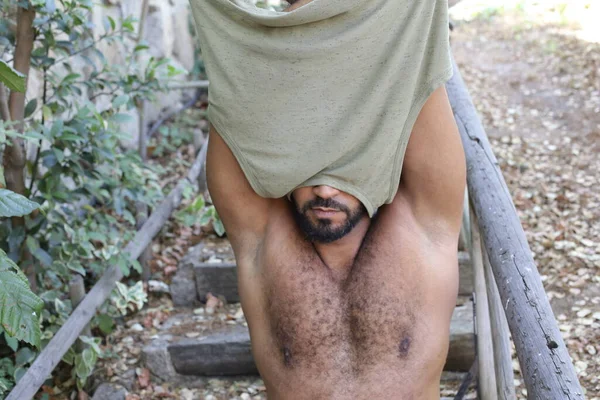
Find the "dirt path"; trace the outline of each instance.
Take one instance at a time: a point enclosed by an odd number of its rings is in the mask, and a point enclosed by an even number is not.
[[[581,29],[559,14],[565,9],[548,6],[525,10],[519,6],[509,10],[502,7],[469,10],[469,0],[464,0],[458,12],[453,11],[455,26],[451,41],[455,57],[481,117],[512,194],[556,316],[588,399],[600,399],[600,291],[600,196],[598,188],[600,167],[600,43],[579,38]],[[527,394],[519,378],[517,391],[523,399]]]

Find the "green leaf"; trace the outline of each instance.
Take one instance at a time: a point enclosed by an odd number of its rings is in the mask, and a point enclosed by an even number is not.
[[[115,98],[112,103],[113,108],[118,108],[125,104],[129,101],[129,95],[123,94],[125,95],[121,95]]]
[[[34,100],[29,101],[26,106],[24,112],[24,118],[27,118],[32,115],[35,111],[37,107],[37,99],[32,99]]]
[[[213,227],[218,236],[223,236],[225,233],[225,229],[220,219],[213,219]]]
[[[116,26],[115,20],[112,17],[108,16],[107,18],[109,22],[110,26],[112,30],[115,30]]]
[[[130,269],[129,267],[126,259],[122,257],[120,257],[117,262],[117,265],[122,272],[125,277],[128,277],[130,273]],[[117,282],[117,287],[119,286],[118,283],[120,282]]]
[[[53,261],[51,256],[44,250],[42,248],[38,248],[35,252],[32,253],[36,259],[38,259],[42,265],[42,266],[47,268],[51,266]]]
[[[74,359],[76,354],[74,349],[71,346],[63,356],[61,360],[70,365],[73,365]]]
[[[201,210],[205,207],[205,201],[203,196],[201,195],[199,195],[189,207],[190,211],[197,212]]]
[[[60,85],[62,85],[61,86],[72,82],[76,80],[81,77],[81,75],[76,73],[70,73],[64,77]]]
[[[79,338],[83,343],[88,344],[91,348],[96,354],[97,355],[102,355],[103,353],[102,349],[99,346],[100,341],[101,343],[101,339],[87,336],[80,336]]]
[[[13,376],[15,380],[15,382],[17,382],[23,377],[27,370],[27,369],[23,367],[19,367],[15,369]]]
[[[166,76],[171,77],[172,77],[183,74],[184,74],[188,72],[182,69],[179,69],[171,65],[168,65],[167,67],[168,75]]]
[[[83,350],[82,355],[82,359],[83,361],[90,370],[94,368],[93,367],[97,360],[97,355],[95,351],[89,348],[87,348]]]
[[[86,271],[85,269],[79,262],[75,261],[72,261],[66,264],[69,269],[80,274],[84,276],[86,275]]]
[[[29,348],[27,347],[23,347],[16,353],[15,362],[15,367],[20,367],[25,365],[29,363],[35,359],[36,355],[36,353]]]
[[[41,333],[39,325],[39,315],[43,306],[43,301],[30,290],[27,278],[20,270],[18,266],[0,249],[0,323],[8,335],[18,340],[22,340],[39,348],[40,344]]]
[[[5,331],[4,334],[5,340],[7,344],[12,350],[16,352],[18,349],[18,340],[12,337],[8,336],[8,335]]]
[[[114,327],[114,323],[113,319],[109,316],[105,314],[101,314],[97,317],[98,321],[98,325],[100,329],[103,333],[107,335],[111,333],[113,331]]]
[[[144,50],[149,49],[149,46],[145,44],[139,44],[134,48],[134,52],[136,52]]]
[[[131,260],[131,265],[137,272],[141,274],[142,272],[142,267],[138,260],[133,260],[132,262]]]
[[[43,105],[42,108],[42,114],[45,120],[47,121],[51,119],[52,115],[52,111],[49,106]]]
[[[128,123],[133,121],[133,117],[130,115],[122,113],[116,113],[118,114],[114,114],[111,118],[111,120],[115,122],[115,123],[122,124]]]
[[[40,207],[40,205],[30,200],[23,196],[6,189],[0,189],[0,217],[6,217],[21,216],[29,214],[34,210]]]
[[[199,221],[199,223],[202,227],[203,226],[209,223],[212,217],[209,212],[205,212],[201,217]]]
[[[55,0],[46,0],[45,3],[45,11],[50,14],[55,12],[56,10]]]
[[[9,90],[19,92],[25,92],[26,76],[17,71],[11,67],[6,63],[0,59],[0,80]]]

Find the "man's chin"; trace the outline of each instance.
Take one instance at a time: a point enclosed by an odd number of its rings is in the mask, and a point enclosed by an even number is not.
[[[341,239],[347,235],[353,228],[348,229],[347,227],[337,227],[337,229],[333,227],[325,229],[322,227],[311,227],[311,229],[303,229],[303,232],[308,240],[312,242],[325,244],[334,242]]]

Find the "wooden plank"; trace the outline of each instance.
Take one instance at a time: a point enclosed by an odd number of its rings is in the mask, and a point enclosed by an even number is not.
[[[175,90],[198,89],[204,89],[208,88],[209,84],[209,82],[205,80],[203,81],[193,81],[177,83],[171,83],[167,84],[167,89],[170,90]]]
[[[464,296],[471,296],[474,290],[474,281],[473,270],[471,260],[469,254],[466,252],[462,251],[458,253],[459,273],[459,295]]]
[[[99,280],[76,308],[63,326],[58,331],[10,393],[6,400],[23,400],[32,398],[77,338],[82,330],[90,321],[98,307],[102,305],[111,292],[115,285],[123,276],[119,267],[113,265],[107,269]],[[177,185],[155,211],[123,251],[129,254],[130,259],[135,260],[162,228],[174,209],[180,204],[183,188],[190,183],[194,183],[204,165],[204,160],[206,156],[207,142],[198,155],[186,178],[181,179]]]
[[[497,391],[499,399],[504,400],[511,400],[516,398],[514,383],[514,375],[512,361],[508,324],[502,307],[500,298],[487,253],[482,245],[482,252],[489,307],[493,341]]]
[[[465,193],[463,201],[463,213],[462,217],[461,228],[459,238],[459,243],[458,247],[459,251],[469,251],[468,247],[470,243],[470,232],[469,211],[469,207],[468,192],[465,186]]]
[[[583,393],[566,347],[551,309],[524,233],[502,174],[458,69],[454,61],[454,75],[447,85],[447,90],[466,154],[469,195],[479,222],[480,232],[487,251],[520,363],[529,399],[561,398],[566,399],[583,399]]]
[[[477,219],[470,208],[471,240],[471,260],[473,265],[475,284],[475,320],[477,349],[478,367],[479,371],[478,378],[478,389],[481,400],[497,400],[493,344],[486,285],[482,255],[479,229],[477,225]]]

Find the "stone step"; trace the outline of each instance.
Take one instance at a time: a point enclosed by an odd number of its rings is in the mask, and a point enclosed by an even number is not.
[[[190,376],[216,376],[249,375],[258,374],[252,356],[248,328],[243,324],[231,321],[235,325],[222,324],[214,329],[201,331],[195,326],[196,322],[200,316],[204,322],[204,317],[194,314],[190,309],[173,316],[163,324],[163,328],[143,350],[143,358],[146,366],[154,376],[164,381],[177,381]],[[450,347],[445,367],[449,371],[468,371],[472,364],[475,352],[474,347],[473,312],[472,301],[455,308],[451,322]],[[202,332],[196,335],[196,331]]]
[[[176,306],[196,306],[205,300],[207,293],[224,296],[228,302],[239,302],[239,295],[237,283],[237,269],[235,263],[221,262],[202,262],[202,245],[191,248],[187,256],[181,260],[177,273],[173,280],[171,287],[171,295]],[[473,273],[469,255],[465,252],[458,252],[460,281],[459,286],[459,294],[471,296],[473,290]]]

